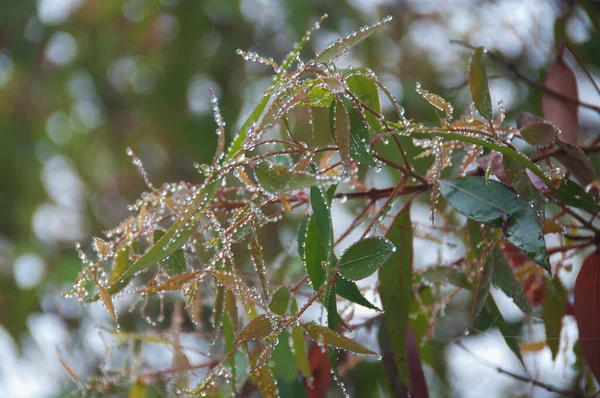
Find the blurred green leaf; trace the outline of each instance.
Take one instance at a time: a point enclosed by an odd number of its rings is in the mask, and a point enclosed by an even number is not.
[[[173,276],[186,271],[187,269],[187,264],[183,250],[180,248],[160,262],[159,264],[164,271],[170,276]],[[157,229],[154,233],[154,244],[156,245],[161,238],[165,235],[165,232]]]
[[[351,140],[350,138],[351,134],[350,129],[351,128],[349,115],[345,105],[340,99],[336,99],[335,106],[335,113],[334,126],[335,140],[338,147],[339,154],[346,168],[350,160],[350,144]]]
[[[262,163],[254,168],[254,173],[258,182],[262,188],[271,193],[278,193],[292,190],[305,188],[311,186],[325,185],[332,182],[331,180],[319,178],[315,175],[309,173],[298,171],[292,171],[288,166],[278,165],[274,165],[270,166],[265,163]]]
[[[308,358],[308,355],[304,338],[304,331],[301,326],[294,324],[292,325],[291,336],[294,355],[298,369],[303,373],[309,384],[312,382],[312,375]],[[294,316],[298,311],[298,307],[295,297],[292,301],[292,305],[291,309]]]
[[[546,292],[542,307],[542,312],[546,333],[546,343],[550,349],[552,354],[552,359],[555,360],[557,355],[560,343],[560,337],[562,326],[562,319],[566,312],[567,298],[567,292],[559,278],[556,275],[546,286]]]
[[[332,346],[361,354],[376,354],[376,353],[360,345],[354,341],[328,328],[319,325],[313,322],[302,325],[312,339],[319,344],[323,345],[324,344]]]
[[[274,313],[278,315],[284,315],[287,311],[289,303],[290,297],[290,293],[287,287],[282,286],[274,293],[272,297],[269,305],[269,309]]]
[[[576,182],[566,179],[554,193],[555,197],[564,204],[570,206],[593,212],[600,212],[600,207],[588,193],[580,186]]]
[[[537,122],[528,124],[520,128],[521,136],[530,144],[536,146],[546,146],[551,144],[554,140],[558,133],[558,129],[553,125],[549,123],[545,122]]]
[[[492,110],[491,99],[488,84],[487,75],[483,61],[484,47],[478,47],[473,53],[470,61],[468,75],[469,85],[473,100],[477,109],[482,116],[488,120],[492,120]]]
[[[368,308],[375,310],[380,310],[366,299],[362,294],[354,282],[342,278],[338,278],[336,281],[335,290],[336,294],[350,301]]]

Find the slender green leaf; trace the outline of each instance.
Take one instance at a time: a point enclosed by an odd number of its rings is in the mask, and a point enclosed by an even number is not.
[[[493,275],[494,265],[494,260],[493,253],[487,253],[483,251],[482,256],[486,254],[486,258],[482,258],[479,260],[483,263],[473,294],[473,298],[470,315],[471,320],[473,320],[479,315],[485,304],[488,296]]]
[[[370,26],[363,27],[358,31],[339,39],[328,46],[315,57],[314,62],[317,63],[327,63],[346,53],[349,49],[356,45],[391,21],[392,17],[388,16],[382,20]]]
[[[275,321],[269,317],[269,315],[264,314],[258,316],[250,321],[246,326],[238,335],[235,340],[234,344],[252,339],[262,338],[266,337],[272,333],[274,329],[274,325]]]
[[[494,268],[492,282],[495,286],[501,290],[526,314],[534,317],[536,314],[514,274],[511,268],[499,247],[495,247],[493,251],[494,259]]]
[[[375,306],[364,297],[354,282],[342,278],[338,278],[336,281],[335,290],[336,294],[350,301],[368,308],[379,311],[380,309]]]
[[[483,61],[484,47],[478,47],[474,52],[471,58],[469,66],[468,77],[469,84],[473,100],[477,109],[482,116],[488,120],[492,120],[492,110],[491,99],[488,84],[487,75]]]
[[[378,86],[372,77],[366,75],[369,71],[362,69],[353,69],[355,70],[343,71],[343,73],[349,73],[358,72],[347,77],[345,81],[348,88],[361,102],[375,112],[381,115],[381,103]],[[378,133],[382,131],[382,125],[378,117],[366,109],[364,112],[364,118],[368,125],[374,132]],[[352,112],[351,114],[351,121],[352,119]]]
[[[320,234],[323,240],[324,248],[327,253],[331,253],[333,242],[333,235],[329,201],[327,200],[325,191],[322,188],[313,186],[310,191],[311,206],[312,212],[311,219],[314,218]]]
[[[350,154],[351,158],[362,164],[370,166],[375,166],[375,162],[372,155],[372,151],[370,145],[370,140],[369,127],[362,114],[355,108],[350,100],[343,98],[342,100],[348,110],[350,126]]]
[[[338,270],[341,276],[347,279],[354,280],[362,279],[370,275],[385,264],[395,250],[394,246],[391,242],[384,238],[378,237],[373,237],[358,241],[348,248],[342,256],[339,262],[340,266]]]
[[[325,268],[329,252],[326,250],[324,241],[319,231],[315,217],[311,215],[308,224],[304,246],[304,262],[309,279],[309,280],[315,291],[321,286],[325,278]]]
[[[304,248],[307,231],[308,225],[308,218],[304,218],[300,223],[297,236],[298,246],[298,253],[301,259],[304,260]]]
[[[402,383],[410,389],[409,365],[408,367],[406,340],[412,297],[413,261],[413,242],[412,227],[410,217],[410,207],[406,206],[395,218],[388,231],[387,236],[397,249],[379,270],[380,294],[383,308],[385,312],[386,324],[390,338],[395,363]]]
[[[136,382],[130,386],[128,393],[128,398],[146,398],[147,396],[146,386],[142,383],[140,382]]]
[[[350,160],[350,120],[348,112],[345,105],[340,99],[336,99],[335,106],[335,114],[334,127],[335,139],[339,152],[340,156],[346,167],[347,167]]]
[[[183,250],[181,249],[182,248],[178,249],[172,254],[164,259],[159,263],[161,267],[169,276],[173,276],[178,274],[183,273],[187,270],[187,264]],[[160,239],[166,234],[160,230],[156,230],[154,233],[154,244],[157,244]]]
[[[225,342],[225,348],[226,352],[230,352],[234,349],[235,331],[233,322],[229,314],[225,313],[223,317],[222,327],[223,329],[223,335]],[[235,355],[232,355],[227,361],[226,365],[231,375],[232,391],[234,394],[236,391],[236,376]]]
[[[594,200],[584,189],[575,182],[570,180],[565,180],[561,185],[554,193],[555,197],[564,204],[570,206],[596,213],[596,212],[600,212],[600,207]]]
[[[313,322],[302,325],[311,338],[319,344],[325,344],[361,354],[376,354],[376,353],[360,345],[354,341],[330,329],[317,324]]]
[[[542,312],[546,333],[546,343],[550,349],[552,354],[552,359],[555,360],[558,352],[560,341],[560,337],[562,326],[562,319],[566,312],[567,298],[567,293],[560,280],[556,275],[546,286],[546,293],[542,307]]]
[[[534,211],[531,206],[518,197],[516,193],[497,181],[487,181],[482,177],[466,177],[457,179],[440,181],[442,194],[449,204],[462,214],[469,218],[492,227],[502,227],[504,234],[509,241],[526,253],[529,257],[550,272],[550,266],[541,227]]]
[[[304,338],[304,332],[303,328],[295,324],[292,327],[291,336],[294,354],[296,361],[298,369],[302,372],[309,383],[309,385],[312,380],[312,375],[308,359],[308,355],[306,345]],[[295,297],[292,301],[292,314],[296,314],[298,311],[298,307]]]

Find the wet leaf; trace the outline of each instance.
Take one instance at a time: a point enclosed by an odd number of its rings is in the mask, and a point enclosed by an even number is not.
[[[94,237],[96,238],[93,238],[93,245],[100,258],[104,258],[109,254],[111,250],[109,246],[106,242],[99,238]]]
[[[323,189],[319,187],[311,187],[310,194],[312,214],[310,219],[314,219],[323,242],[324,247],[326,252],[330,255],[333,243],[333,232],[332,228],[330,204]]]
[[[298,246],[298,253],[301,259],[304,260],[304,248],[307,231],[308,225],[308,218],[304,218],[300,223],[298,230],[297,238]]]
[[[167,257],[159,263],[161,267],[169,276],[173,276],[185,272],[187,269],[187,264],[183,250],[180,248],[175,251],[174,253]],[[154,233],[154,244],[157,244],[160,239],[165,235],[165,232],[157,229]]]
[[[541,226],[543,226],[545,221],[545,203],[540,192],[533,184],[527,175],[525,167],[518,163],[505,160],[504,165],[506,176],[512,187],[518,195],[532,207]]]
[[[394,246],[389,240],[379,237],[373,237],[358,241],[349,247],[344,253],[339,261],[340,266],[338,270],[339,274],[346,279],[355,280],[359,280],[365,278],[373,273],[378,269],[385,264],[395,250]]]
[[[218,281],[222,285],[227,289],[233,292],[237,296],[241,296],[242,299],[246,301],[254,299],[254,292],[237,276],[232,273],[228,273],[216,271],[213,271],[212,274]]]
[[[583,263],[576,280],[574,291],[574,312],[579,331],[579,340],[583,357],[597,380],[600,380],[600,334],[600,254],[596,251],[589,256]]]
[[[260,281],[263,289],[263,294],[265,299],[268,299],[268,280],[263,256],[262,247],[259,242],[255,231],[253,230],[251,235],[249,247],[253,262]]]
[[[178,290],[182,288],[184,284],[191,280],[193,278],[199,274],[195,271],[193,272],[188,272],[176,275],[164,282],[157,285],[152,286],[148,286],[139,290],[139,292],[146,293],[153,293],[157,292]]]
[[[328,184],[332,182],[330,179],[319,178],[315,175],[306,172],[298,171],[292,171],[288,166],[276,165],[269,167],[266,163],[262,163],[254,168],[254,173],[257,180],[261,187],[266,191],[272,193],[280,193],[308,187]]]
[[[269,309],[274,313],[278,315],[284,315],[287,311],[289,303],[290,297],[290,293],[287,288],[282,286],[274,293],[272,297],[269,305]]]
[[[387,237],[396,247],[395,251],[379,271],[379,279],[380,285],[379,292],[385,314],[385,326],[388,332],[391,343],[394,361],[399,376],[403,384],[410,389],[409,366],[407,359],[408,355],[406,341],[412,297],[413,259],[413,243],[412,226],[410,218],[410,207],[405,207],[396,217],[388,230]]]
[[[335,288],[335,293],[340,296],[352,302],[374,310],[380,311],[380,309],[375,306],[364,297],[354,282],[341,278],[337,278]]]
[[[114,293],[120,282],[155,264],[174,253],[177,250],[188,240],[199,216],[213,198],[221,184],[221,179],[217,179],[204,187],[196,196],[192,203],[188,205],[185,211],[187,215],[176,221],[162,237],[139,259],[132,265],[112,284],[108,288],[110,293]]]
[[[492,283],[501,290],[526,314],[534,317],[536,314],[517,280],[511,268],[505,258],[500,248],[496,247],[493,249],[494,269],[492,279]]]
[[[225,294],[225,309],[232,323],[234,331],[236,330],[238,325],[238,317],[237,304],[235,296],[231,290],[227,290]]]
[[[315,217],[311,214],[308,224],[305,242],[304,253],[304,262],[308,276],[314,290],[318,290],[325,278],[325,267],[329,253],[326,249],[324,241],[319,231]]]
[[[222,322],[224,313],[225,295],[226,290],[224,286],[219,285],[216,292],[215,297],[213,311],[213,340],[216,339],[222,326]]]
[[[117,316],[112,300],[111,296],[107,288],[100,284],[101,283],[96,283],[99,295],[107,311],[113,320],[117,328],[118,324]]]
[[[554,193],[555,197],[564,204],[570,206],[593,212],[600,212],[600,207],[588,193],[583,188],[573,181],[569,180],[565,180],[561,185]]]
[[[363,347],[354,341],[328,328],[319,325],[314,322],[309,322],[311,323],[304,324],[303,327],[312,339],[319,344],[325,344],[340,348],[360,354],[376,354],[375,352]]]
[[[491,99],[488,84],[487,75],[483,61],[484,47],[478,47],[474,52],[471,58],[469,66],[468,77],[469,85],[473,100],[478,111],[486,120],[492,120],[492,110]]]
[[[544,91],[542,98],[542,110],[544,117],[561,130],[558,136],[560,140],[574,145],[577,144],[578,130],[578,103],[563,99]],[[557,56],[554,62],[546,74],[544,85],[545,90],[552,91],[576,100],[578,99],[578,92],[576,78],[574,73],[564,60],[564,51],[566,47],[563,43],[558,50]]]
[[[266,337],[272,333],[274,329],[273,330],[275,320],[271,319],[269,315],[263,314],[255,318],[250,321],[243,330],[239,333],[234,342],[235,346],[236,345],[241,342],[253,339],[262,338]]]
[[[547,146],[553,143],[555,138],[559,131],[555,126],[549,123],[545,122],[537,122],[528,124],[520,128],[520,132],[522,137],[530,144],[536,146]]]
[[[129,265],[129,260],[130,246],[125,246],[120,249],[116,252],[114,259],[112,271],[109,280],[109,285],[111,285],[118,280],[121,275],[125,272]]]
[[[361,102],[372,110],[381,115],[381,104],[378,86],[372,78],[363,74],[369,74],[369,71],[362,69],[354,69],[347,72],[343,71],[343,73],[356,73],[347,77],[345,81],[349,89]],[[377,116],[367,110],[364,110],[364,118],[371,130],[377,133],[382,132],[382,125]],[[353,130],[355,126],[353,121],[352,112],[351,112],[351,122]]]
[[[72,369],[63,359],[61,354],[57,350],[57,356],[59,361],[71,380],[78,385],[79,385],[80,381],[79,377]]]
[[[296,362],[297,368],[302,372],[309,383],[309,385],[312,380],[312,376],[309,363],[305,340],[304,339],[304,332],[303,328],[295,324],[292,326],[291,335],[294,355]],[[298,311],[298,307],[295,297],[292,301],[292,314],[296,314]]]
[[[370,26],[363,27],[358,31],[344,37],[332,43],[319,53],[317,55],[314,60],[315,63],[326,63],[331,61],[347,52],[350,49],[390,22],[393,19],[389,16]]]
[[[334,127],[335,139],[339,152],[341,158],[346,168],[350,160],[350,120],[348,112],[342,100],[336,99],[335,106],[335,114]]]
[[[550,283],[547,283],[545,300],[543,301],[542,312],[546,333],[546,343],[550,349],[552,354],[552,359],[555,360],[558,352],[560,341],[560,337],[562,325],[562,319],[565,314],[567,302],[567,293],[559,278],[555,276]]]
[[[279,397],[276,382],[270,370],[265,365],[251,372],[256,382],[256,386],[261,393],[263,398],[275,398]],[[254,367],[253,361],[251,359],[251,366]]]
[[[549,272],[550,266],[541,227],[533,209],[514,192],[500,183],[492,180],[487,184],[484,177],[465,177],[457,179],[441,181],[441,193],[451,206],[460,213],[469,218],[495,228],[502,227],[504,234],[509,241],[522,250],[533,260]]]
[[[599,178],[593,164],[585,152],[578,147],[578,146],[563,142],[559,140],[555,144],[562,150],[554,155],[554,156],[577,180],[581,185],[585,187]],[[596,192],[596,201],[598,198]]]
[[[477,317],[483,308],[489,295],[490,287],[493,275],[494,268],[493,253],[489,253],[486,257],[479,259],[482,263],[477,282],[473,294],[473,299],[471,307],[470,316],[471,321],[477,318]],[[487,250],[483,250],[482,256],[486,254]]]
[[[223,330],[223,337],[225,341],[225,348],[226,352],[230,352],[235,349],[234,341],[235,337],[235,330],[233,322],[229,314],[225,313],[223,316],[222,328]],[[232,392],[235,393],[236,391],[236,374],[235,357],[235,353],[227,360],[226,365],[231,375],[231,382]]]

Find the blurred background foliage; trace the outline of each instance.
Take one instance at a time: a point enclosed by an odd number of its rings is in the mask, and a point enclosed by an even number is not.
[[[216,143],[215,126],[208,98],[209,86],[219,98],[230,139],[269,85],[272,71],[263,65],[248,63],[234,53],[240,47],[280,61],[302,35],[323,13],[329,16],[303,56],[305,60],[339,36],[390,14],[395,22],[344,57],[339,65],[366,66],[374,70],[406,109],[409,118],[425,122],[437,118],[431,107],[414,91],[416,81],[453,102],[456,113],[464,113],[470,99],[465,81],[469,50],[450,39],[483,46],[501,55],[528,77],[541,81],[545,68],[553,61],[557,43],[565,39],[596,77],[600,63],[599,6],[597,1],[353,0],[342,1],[258,0],[138,0],[116,1],[88,0],[21,0],[0,3],[0,291],[0,396],[57,396],[73,388],[56,359],[56,347],[85,371],[96,367],[104,353],[94,326],[108,321],[101,308],[83,308],[61,296],[82,267],[72,246],[80,240],[84,244],[128,215],[127,207],[147,188],[124,152],[130,146],[142,160],[156,186],[168,181],[202,181],[192,162],[210,163]],[[508,123],[517,111],[540,112],[540,94],[512,76],[504,65],[489,62],[488,71],[494,101],[502,98],[508,111]],[[598,126],[597,115],[581,110],[581,128],[592,130]],[[584,79],[580,79],[580,96],[593,104],[600,102]],[[364,363],[365,372],[352,372],[357,377],[380,377]]]

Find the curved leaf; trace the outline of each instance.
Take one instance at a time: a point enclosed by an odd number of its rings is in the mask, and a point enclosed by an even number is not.
[[[482,60],[484,51],[484,47],[478,47],[474,52],[471,58],[469,66],[468,77],[469,85],[473,100],[478,111],[485,119],[490,120],[492,119],[492,107],[486,71]]]
[[[520,128],[520,132],[522,137],[530,144],[536,146],[547,146],[553,143],[555,138],[559,131],[555,126],[549,123],[545,122],[537,122],[528,124]]]
[[[275,320],[271,319],[269,315],[263,314],[251,320],[246,326],[238,335],[233,343],[236,345],[241,342],[246,341],[252,339],[262,338],[266,337],[273,332]]]
[[[588,193],[583,188],[573,181],[569,180],[565,180],[557,190],[555,191],[554,196],[564,204],[570,206],[593,212],[600,212],[600,207]]]
[[[269,304],[269,309],[274,313],[278,315],[284,315],[287,311],[289,303],[290,297],[290,293],[287,288],[282,286],[274,293]]]
[[[385,263],[395,250],[395,248],[389,240],[379,237],[373,237],[358,241],[348,248],[344,253],[339,261],[340,266],[338,270],[339,274],[346,279],[355,280],[360,280],[372,274]]]
[[[559,349],[561,329],[562,327],[562,319],[566,312],[567,298],[567,293],[560,280],[555,276],[550,283],[547,284],[545,297],[542,308],[542,312],[546,333],[546,343],[551,351],[552,359],[555,360]]]
[[[376,353],[360,345],[354,341],[330,329],[317,324],[313,322],[302,325],[311,338],[319,344],[325,344],[361,354],[376,354]]]
[[[350,120],[348,112],[345,105],[340,99],[336,99],[335,106],[335,112],[334,127],[335,139],[339,152],[341,158],[346,167],[347,167],[350,160]]]
[[[374,310],[380,311],[381,310],[367,300],[362,294],[355,283],[351,281],[341,278],[337,278],[335,288],[335,293],[341,297],[346,299],[352,302]]]
[[[497,181],[487,181],[482,177],[467,177],[458,179],[441,181],[441,193],[451,206],[460,213],[469,218],[492,227],[502,227],[504,234],[508,240],[524,252],[533,260],[550,272],[550,265],[541,226],[532,207],[518,197],[516,193]]]

